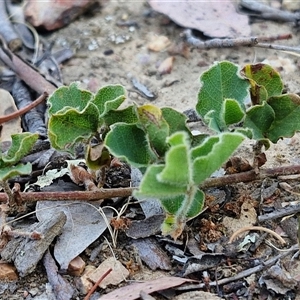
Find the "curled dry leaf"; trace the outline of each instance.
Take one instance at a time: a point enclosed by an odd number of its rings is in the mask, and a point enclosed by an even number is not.
[[[21,121],[20,117],[13,119],[0,125],[0,129],[1,149],[4,150],[8,149],[10,145],[11,141],[11,136],[12,134],[21,133],[22,131],[21,125]],[[0,89],[0,96],[1,100],[0,111],[0,116],[5,116],[14,112],[18,110],[16,106],[13,98],[9,92],[3,89]]]
[[[226,37],[232,37],[249,36],[251,32],[251,29],[248,23],[248,16],[240,14],[236,11],[234,1],[223,0],[219,1],[208,1],[202,2],[190,0],[180,1],[167,1],[147,0],[153,9],[166,15],[176,23],[181,26],[198,30],[202,32],[207,36],[223,38]]]
[[[165,50],[171,43],[167,36],[155,36],[153,38],[152,36],[150,43],[148,45],[148,49],[155,52],[159,52]]]
[[[37,1],[33,0],[29,0],[26,4],[25,9],[25,16],[27,20],[35,27],[39,27],[43,28],[47,30],[52,30],[57,29],[66,25],[74,19],[84,12],[93,5],[97,1],[93,0],[76,0],[72,1],[58,0],[55,1],[51,0]]]
[[[158,70],[159,74],[162,75],[171,73],[173,65],[174,59],[174,58],[175,57],[171,56],[167,58],[159,65]]]

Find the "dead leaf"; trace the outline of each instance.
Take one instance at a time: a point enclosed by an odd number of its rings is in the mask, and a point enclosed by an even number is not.
[[[139,299],[140,297],[140,291],[143,291],[149,294],[158,291],[163,290],[177,286],[181,285],[187,282],[195,282],[194,280],[176,277],[164,277],[145,282],[132,284],[118,289],[110,293],[101,296],[98,300],[122,299],[130,300]]]
[[[208,1],[202,2],[190,0],[180,1],[167,1],[147,0],[153,9],[166,15],[176,23],[181,26],[198,30],[208,36],[221,38],[228,37],[235,38],[233,37],[250,36],[251,30],[248,21],[248,16],[237,13],[235,6],[233,1],[224,0],[216,1]]]
[[[106,230],[107,226],[104,220],[94,205],[77,201],[71,203],[67,201],[56,201],[55,203],[52,201],[38,201],[36,209],[36,215],[39,220],[48,220],[52,218],[52,216],[57,214],[62,211],[67,215],[67,221],[63,229],[63,231],[56,242],[54,249],[54,255],[62,270],[67,270],[69,264],[71,260],[81,253],[92,243]],[[112,216],[111,210],[105,210],[105,214],[109,220]]]
[[[11,136],[12,134],[21,133],[22,131],[21,122],[21,118],[19,117],[11,120],[0,125],[0,137],[1,143],[0,148],[4,151],[8,149],[11,143]],[[1,101],[0,110],[0,116],[5,116],[14,112],[17,111],[17,106],[16,108],[15,102],[13,98],[9,92],[3,89],[0,89],[0,97]]]

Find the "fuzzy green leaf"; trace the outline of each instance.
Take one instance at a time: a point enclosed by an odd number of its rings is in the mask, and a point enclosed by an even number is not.
[[[256,64],[251,64],[247,65],[242,69],[242,73],[248,78],[256,83],[255,86],[252,82],[251,87],[251,98],[253,104],[262,104],[262,102],[266,100],[265,92],[267,92],[267,98],[274,96],[281,95],[283,88],[283,83],[279,74],[276,70],[269,65],[261,63]]]
[[[161,199],[165,199],[176,198],[179,196],[184,196],[186,191],[186,187],[171,184],[159,181],[157,177],[164,169],[164,165],[152,165],[147,168],[141,183],[138,191],[134,192],[134,195],[140,198],[143,197],[152,197]]]
[[[163,156],[167,148],[166,139],[169,134],[169,128],[168,124],[162,115],[161,109],[153,105],[147,104],[137,108],[139,119],[137,125],[142,127],[142,128],[147,134],[149,138],[149,141],[151,145],[160,156]]]
[[[268,99],[268,103],[273,110],[275,114],[275,118],[272,124],[267,133],[267,137],[273,142],[277,142],[279,138],[286,137],[292,137],[296,131],[300,131],[300,97],[295,94],[284,94],[284,95],[273,97]]]
[[[247,112],[246,117],[244,123],[244,128],[249,128],[252,130],[253,138],[259,140],[257,139],[261,139],[266,138],[267,132],[272,124],[275,118],[275,114],[273,109],[272,108],[268,103],[264,102],[264,103],[260,105],[256,105],[250,108]]]
[[[238,123],[242,120],[245,114],[244,112],[237,101],[234,99],[225,99],[223,103],[224,120],[226,125],[230,125]]]
[[[48,102],[50,104],[48,112],[50,116],[62,110],[62,112],[67,110],[71,108],[75,109],[78,111],[82,111],[93,98],[93,94],[88,91],[79,89],[77,83],[71,83],[69,87],[65,86],[59,88],[49,97]]]
[[[187,120],[187,116],[177,111],[172,108],[168,107],[165,107],[161,109],[164,120],[165,119],[169,126],[169,135],[179,131],[184,131],[191,135],[190,129],[188,128],[186,124]]]
[[[93,102],[97,107],[100,113],[100,117],[102,117],[106,115],[110,110],[114,110],[118,108],[124,101],[126,98],[126,91],[124,87],[120,85],[107,85],[109,86],[102,87],[96,94],[93,100]]]
[[[157,157],[151,148],[147,134],[141,129],[136,126],[136,124],[117,123],[113,125],[112,124],[110,132],[106,135],[105,140],[105,144],[111,153],[116,156],[125,159],[131,164],[138,167],[147,166],[151,163],[157,160]]]
[[[222,165],[232,154],[244,139],[245,138],[242,134],[236,133],[231,133],[222,133],[217,136],[213,136],[206,139],[203,144],[193,149],[192,148],[193,167],[193,176],[194,182],[198,185],[211,175],[214,171],[218,170]]]
[[[106,125],[109,126],[111,125],[119,122],[123,122],[128,124],[132,123],[136,123],[138,120],[138,118],[135,105],[130,105],[132,106],[129,106],[124,109],[116,110],[112,110],[107,113],[103,118]]]
[[[11,166],[17,163],[25,156],[30,152],[33,146],[37,140],[38,138],[38,134],[34,134],[26,132],[27,133],[15,134],[14,134],[10,137],[12,138],[12,142],[11,146],[8,151],[7,154],[0,155],[0,168],[4,167]]]
[[[32,169],[32,165],[29,163],[25,164],[18,164],[14,166],[12,166],[0,168],[0,181],[4,181],[16,176],[23,175],[27,175],[31,173]]]
[[[223,101],[226,99],[235,99],[244,111],[244,103],[247,98],[249,98],[249,82],[238,75],[238,66],[228,61],[218,62],[218,63],[202,74],[201,79],[202,86],[201,87],[198,96],[198,102],[196,106],[197,111],[214,130],[221,131],[226,130],[227,127],[223,115]]]
[[[59,112],[51,116],[49,120],[48,128],[48,133],[49,139],[53,147],[57,149],[69,151],[72,153],[74,150],[73,148],[76,143],[82,141],[86,141],[97,132],[100,124],[99,117],[99,111],[93,103],[89,103],[82,111],[77,111],[79,110],[69,108],[68,110]]]
[[[167,139],[167,141],[171,146],[165,157],[165,167],[160,174],[157,175],[157,179],[161,182],[168,183],[181,186],[187,186],[190,181],[192,169],[191,170],[192,166],[189,155],[189,146],[188,136],[181,132],[177,132]],[[180,168],[177,166],[180,165]]]

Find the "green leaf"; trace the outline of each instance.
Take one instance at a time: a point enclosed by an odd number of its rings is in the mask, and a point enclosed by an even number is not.
[[[31,173],[32,169],[32,165],[29,163],[25,164],[18,164],[15,166],[1,167],[0,170],[0,181],[4,181],[16,176],[23,175],[27,175]]]
[[[187,120],[187,116],[177,111],[172,108],[168,107],[165,107],[161,109],[163,118],[165,119],[169,126],[169,135],[179,131],[184,131],[191,135],[191,134],[190,130],[186,124]]]
[[[252,130],[253,138],[259,140],[257,139],[261,139],[266,138],[267,134],[267,132],[272,124],[272,123],[276,117],[275,116],[274,110],[272,108],[268,103],[264,102],[263,104],[254,106],[250,108],[247,112],[246,117],[244,123],[244,128],[249,128]]]
[[[93,98],[93,94],[85,90],[78,89],[78,83],[71,83],[69,87],[64,86],[59,88],[49,97],[48,102],[50,105],[48,111],[50,116],[62,110],[62,112],[72,108],[76,109],[78,111],[82,111]]]
[[[269,65],[261,63],[256,64],[248,64],[242,69],[242,73],[248,78],[256,83],[255,86],[252,82],[251,87],[251,98],[253,104],[262,104],[263,101],[267,101],[266,100],[265,90],[267,94],[267,98],[281,94],[283,89],[283,83],[279,74],[276,70]]]
[[[164,155],[164,154],[167,149],[166,139],[169,134],[169,126],[165,119],[163,118],[162,114],[161,109],[153,105],[147,104],[137,108],[138,115],[139,117],[139,121],[137,125],[142,127],[149,137],[149,141],[151,145],[160,156]]]
[[[100,124],[99,117],[99,113],[97,108],[93,103],[89,103],[82,112],[75,109],[69,109],[65,111],[59,112],[51,116],[49,120],[48,127],[48,134],[51,144],[54,148],[68,151],[73,153],[75,144],[81,141],[88,141],[97,131]]]
[[[197,111],[204,119],[209,124],[211,128],[218,131],[222,131],[227,128],[223,114],[223,101],[226,99],[235,99],[243,110],[245,110],[244,105],[245,100],[249,97],[249,82],[238,75],[238,66],[230,62],[224,61],[218,63],[202,74],[201,79],[202,84],[198,96],[198,102],[196,106]]]
[[[267,133],[267,138],[269,138],[272,142],[276,143],[280,138],[285,137],[292,137],[295,133],[295,132],[300,130],[300,97],[295,94],[285,94],[280,96],[272,97],[268,99],[268,103],[273,110],[275,114],[274,120]]]
[[[132,105],[125,108],[126,109],[116,110],[112,110],[105,114],[104,119],[105,124],[108,126],[109,126],[115,123],[121,122],[129,124],[132,123],[136,123],[138,120],[138,118],[135,105]]]
[[[222,165],[232,154],[244,139],[245,138],[242,134],[236,133],[231,133],[222,133],[217,136],[213,136],[206,139],[203,144],[199,146],[192,149],[193,167],[193,177],[194,183],[198,185],[211,175],[214,171],[218,170]]]
[[[96,94],[93,100],[93,102],[97,107],[100,113],[100,117],[102,117],[106,115],[109,111],[117,109],[124,101],[126,98],[126,91],[124,87],[120,85],[107,85],[109,86],[102,87]]]
[[[113,125],[112,124],[110,132],[106,135],[105,140],[105,144],[111,153],[117,157],[126,159],[129,163],[135,166],[139,167],[143,166],[147,166],[158,159],[156,155],[151,148],[147,134],[141,129],[136,126],[136,124],[117,123]]]
[[[189,143],[187,134],[182,134],[185,132],[177,132],[170,137],[167,141],[172,147],[167,151],[165,158],[165,167],[160,174],[157,175],[157,179],[161,182],[168,183],[180,186],[187,186],[189,183],[192,176],[191,171],[192,173],[192,164],[189,155]],[[181,166],[178,169],[178,163]]]
[[[11,166],[17,163],[25,156],[30,152],[33,146],[37,140],[38,138],[38,134],[34,134],[26,132],[27,133],[14,134],[11,136],[12,140],[12,143],[10,148],[7,153],[0,156],[0,167],[6,167]]]
[[[225,99],[223,103],[224,120],[226,125],[230,125],[238,123],[242,120],[245,114],[244,112],[237,101],[234,99]]]
[[[138,197],[152,197],[162,199],[168,199],[173,198],[177,199],[179,196],[184,195],[186,191],[186,187],[171,184],[159,181],[157,176],[164,170],[164,165],[150,165],[147,169],[144,175],[141,183],[139,187],[139,190],[134,192],[134,195]],[[177,200],[175,201],[177,204]]]

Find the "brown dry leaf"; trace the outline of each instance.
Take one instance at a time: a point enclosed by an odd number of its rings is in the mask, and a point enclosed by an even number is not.
[[[88,277],[91,281],[96,282],[97,282],[102,275],[109,269],[112,268],[112,271],[103,279],[99,285],[100,287],[104,289],[105,288],[109,285],[116,285],[125,280],[129,275],[129,271],[118,261],[113,257],[110,257],[104,261],[98,266],[96,270],[90,273]],[[124,298],[119,298],[122,299],[126,299]],[[111,298],[109,299],[113,299],[115,298]]]
[[[132,284],[118,289],[110,293],[103,295],[99,299],[103,300],[120,299],[132,300],[140,298],[140,291],[143,291],[147,293],[154,293],[152,292],[163,290],[177,286],[178,286],[186,282],[195,282],[194,280],[176,277],[163,277],[157,279],[145,282]]]
[[[1,149],[6,149],[10,146],[11,140],[11,135],[13,134],[20,133],[22,132],[21,123],[21,118],[19,117],[11,120],[0,125],[0,131]],[[0,109],[0,116],[5,116],[14,112],[18,110],[16,106],[13,98],[9,92],[3,89],[0,89],[0,104],[1,102]]]
[[[189,0],[175,1],[169,1],[147,0],[153,9],[168,16],[168,17],[181,26],[198,30],[208,36],[221,38],[228,37],[235,38],[233,37],[250,36],[251,30],[248,21],[248,16],[237,13],[235,6],[233,1],[224,0],[216,1],[205,1],[205,2]]]
[[[80,15],[93,5],[97,1],[93,0],[76,0],[72,1],[58,0],[55,1],[51,0],[38,1],[34,0],[29,0],[26,4],[24,11],[27,22],[28,21],[35,27],[40,27],[47,30],[52,30],[60,28],[68,24],[74,19]]]

